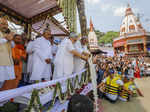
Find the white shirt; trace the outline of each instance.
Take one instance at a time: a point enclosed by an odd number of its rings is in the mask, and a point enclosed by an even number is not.
[[[53,57],[53,62],[54,60],[58,49],[58,45],[54,44],[53,43],[52,49]]]
[[[28,57],[27,68],[27,73],[32,73],[33,61],[33,47],[34,41],[30,41],[27,46],[26,51],[28,53]]]
[[[15,79],[14,65],[10,65],[12,66],[0,66],[0,82],[4,82],[6,80],[10,80]],[[7,42],[8,41],[4,38],[0,38],[0,44],[3,44]],[[13,44],[15,43],[11,42],[12,43],[12,47],[15,45]]]
[[[79,72],[84,69],[86,63],[87,62],[77,57],[74,57],[74,72]],[[87,52],[88,53],[89,52],[87,48],[87,46],[82,46],[80,41],[77,41],[74,45],[75,49],[80,53],[82,54],[83,52]]]
[[[129,69],[128,72],[129,76],[127,77],[131,78],[134,78],[134,70],[133,69]]]
[[[50,80],[51,74],[51,64],[48,64],[44,61],[47,59],[51,59],[52,61],[52,53],[51,44],[49,40],[47,40],[43,37],[36,39],[33,45],[33,65],[32,74],[30,79],[33,80],[41,80],[43,78],[47,79],[45,80]]]
[[[67,75],[71,75],[73,73],[73,69],[74,65],[73,60],[74,58],[72,53],[71,55],[71,51],[76,49],[74,48],[73,44],[70,39],[67,38],[63,40],[60,45],[59,44],[58,50],[56,54],[56,56],[54,62],[54,66],[55,64],[54,69],[54,73],[53,78],[56,79],[60,78]]]

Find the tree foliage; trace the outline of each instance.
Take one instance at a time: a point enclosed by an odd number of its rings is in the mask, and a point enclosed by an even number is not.
[[[94,30],[97,36],[98,41],[101,45],[101,43],[105,44],[109,43],[113,43],[113,39],[119,36],[119,32],[111,31],[109,31],[105,33],[95,29]],[[87,31],[87,35],[88,35],[90,30],[88,27]],[[81,36],[81,34],[78,35]]]
[[[113,39],[119,36],[119,32],[110,31],[108,32],[103,36],[99,39],[99,43],[105,43],[105,44],[109,43],[113,43]]]

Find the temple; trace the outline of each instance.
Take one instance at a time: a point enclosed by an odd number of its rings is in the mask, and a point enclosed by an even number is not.
[[[89,46],[90,51],[99,49],[98,44],[98,42],[96,34],[95,35],[93,24],[91,18],[90,20],[90,31],[88,36]]]
[[[140,21],[140,18],[135,16],[135,15],[132,10],[129,4],[128,3],[128,7],[127,7],[125,12],[125,16],[122,22],[120,29],[120,35],[119,37],[114,39],[113,41],[114,53],[116,55],[125,56],[123,55],[132,56],[142,55],[147,56],[149,55],[150,41],[150,33],[146,32],[146,31],[143,27]]]

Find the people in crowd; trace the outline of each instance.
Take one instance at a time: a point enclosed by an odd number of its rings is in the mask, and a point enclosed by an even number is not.
[[[97,59],[97,65],[105,65],[104,70],[104,75],[102,79],[103,81],[100,83],[98,83],[98,88],[99,98],[103,98],[103,97],[110,101],[112,103],[116,102],[118,99],[122,101],[129,101],[131,97],[137,96],[137,94],[143,97],[143,95],[142,93],[137,86],[134,81],[135,78],[138,78],[137,75],[135,76],[136,71],[136,67],[135,69],[133,65],[132,67],[132,59],[128,59],[127,57],[106,57],[100,56],[101,60],[100,58],[99,63]],[[102,66],[99,66],[98,70],[101,70],[102,68]],[[143,65],[140,64],[136,65],[138,67]],[[136,62],[137,63],[138,63],[140,59]],[[139,70],[138,73],[139,74],[140,74]],[[99,77],[99,76],[100,75],[96,76]],[[103,61],[104,60],[106,61]]]
[[[74,70],[74,58],[75,56],[82,59],[83,60],[87,61],[88,60],[88,56],[87,56],[83,54],[82,54],[75,49],[74,45],[78,38],[78,35],[75,33],[71,33],[69,37],[70,38],[65,38],[61,43],[59,46],[58,50],[55,57],[54,64],[54,71],[53,78],[54,80],[57,79],[64,77],[66,77],[73,74]],[[64,87],[64,92],[67,88],[67,85],[66,81],[64,81],[60,84]]]
[[[108,77],[105,78],[99,86],[101,87],[102,85],[102,87],[105,86],[105,98],[111,102],[111,103],[115,103],[117,100],[119,96],[119,91],[121,86],[122,87],[124,85],[123,81],[120,79],[121,78],[114,75],[114,71],[113,70],[109,70],[109,74]]]
[[[13,37],[14,34],[8,29],[8,23],[6,19],[0,17],[0,74],[1,72],[0,84],[1,90],[5,90],[14,88],[18,87],[18,85],[23,76],[28,76],[27,73],[29,74],[31,81],[45,81],[54,80],[66,76],[73,74],[71,73],[79,72],[85,68],[86,61],[87,61],[90,54],[87,47],[88,42],[87,40],[87,36],[81,37],[80,41],[76,33],[71,33],[69,37],[64,39],[61,43],[58,39],[54,39],[49,29],[44,29],[43,35],[33,41],[26,42],[26,35],[22,33],[22,36],[17,34]],[[125,76],[130,79],[135,77],[139,78],[147,75],[145,73],[146,66],[145,68],[144,59],[142,55],[137,58],[131,59],[125,56],[115,57],[110,57],[94,54],[93,58],[93,62],[96,68],[97,74],[97,80],[98,84],[103,83],[107,83],[106,78],[111,77],[113,81],[115,79],[112,77],[119,77],[121,78]],[[54,63],[54,70],[50,68]],[[105,95],[109,98],[110,95]],[[28,59],[28,65],[26,62]],[[25,74],[27,75],[22,75],[22,73]],[[52,71],[54,71],[53,76]],[[15,82],[12,84],[13,80]],[[120,80],[116,82],[121,82]],[[121,87],[123,85],[120,83]],[[114,101],[116,100],[114,97]],[[27,71],[26,69],[27,66]]]
[[[14,34],[14,39],[15,45],[12,49],[12,55],[14,63],[14,67],[15,73],[16,78],[13,80],[6,81],[3,87],[4,90],[13,89],[18,87],[19,83],[22,78],[22,74],[23,60],[27,59],[26,58],[26,52],[23,45],[20,43],[22,43],[22,39],[21,35],[16,34],[15,36]]]
[[[76,40],[78,41],[74,44],[75,49],[81,54],[87,56],[91,55],[90,54],[87,47],[88,41],[88,37],[87,36],[83,36],[83,38],[82,36],[80,40]],[[74,57],[74,73],[75,73],[79,72],[85,68],[86,61],[85,61],[78,57]]]
[[[143,61],[139,66],[140,66],[140,77],[146,76],[146,75],[144,71],[145,71],[145,66]]]
[[[140,70],[138,65],[136,65],[134,75],[134,77],[139,78],[140,78]]]
[[[59,39],[54,39],[54,43],[52,48],[53,56],[54,60],[53,58],[54,61],[58,48],[59,44],[60,46],[61,40]]]
[[[54,67],[54,62],[57,51],[59,46],[61,42],[61,40],[59,39],[53,39],[52,50],[53,57],[52,64],[52,74],[51,81],[53,79]]]
[[[51,76],[52,76],[51,67],[51,61],[53,57],[52,54],[52,47],[50,41],[51,36],[52,38],[51,31],[49,29],[45,29],[42,36],[41,37],[36,39],[34,42],[33,46],[32,47],[32,52],[30,53],[33,53],[32,60],[33,65],[32,68],[32,73],[30,79],[30,80],[39,81],[37,82],[41,81],[46,80],[44,81],[49,81]]]
[[[0,75],[1,73],[0,78],[0,86],[1,90],[3,90],[2,87],[4,86],[4,82],[6,81],[15,79],[16,77],[15,78],[14,66],[12,54],[12,48],[14,45],[13,41],[12,43],[13,37],[14,34],[8,29],[8,24],[7,20],[1,17],[0,20]]]
[[[124,82],[123,88],[120,89],[119,98],[120,100],[125,102],[130,100],[130,96],[133,95],[134,91],[133,85],[134,86],[133,82],[131,81],[126,77],[125,76],[123,80]]]
[[[134,69],[130,64],[128,72],[128,77],[130,78],[134,78]]]
[[[74,67],[74,56],[81,58],[83,60],[87,61],[88,57],[78,52],[77,51],[74,46],[74,44],[77,40],[78,37],[76,33],[71,33],[69,37],[70,38],[65,38],[61,43],[56,54],[56,56],[54,62],[54,73],[53,78],[56,79],[66,76],[71,75],[73,73]]]
[[[99,64],[97,70],[97,82],[99,85],[102,81],[104,77],[105,70],[106,66],[102,64]]]
[[[28,55],[26,51],[26,49],[27,45],[30,40],[29,38],[28,40],[26,34],[23,34],[21,35],[22,39],[22,43],[21,41],[22,49],[23,51],[26,55],[25,59],[22,60],[22,80],[20,82],[19,86],[23,86],[27,84],[28,84],[29,80],[29,76],[27,71],[27,67]]]

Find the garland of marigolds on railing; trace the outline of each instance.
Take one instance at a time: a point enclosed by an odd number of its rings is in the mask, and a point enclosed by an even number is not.
[[[76,15],[77,11],[77,7],[76,0],[58,0],[58,3],[59,5],[62,9],[62,13],[65,19],[67,25],[70,32],[76,32],[77,30],[76,17],[77,13]]]
[[[49,106],[47,112],[51,112],[50,111],[54,105],[55,103],[55,101],[58,95],[59,102],[60,101],[62,103],[64,103],[67,99],[68,98],[76,92],[75,90],[78,89],[82,88],[83,85],[88,84],[88,83],[90,80],[90,75],[88,71],[88,69],[86,72],[82,73],[80,82],[79,79],[79,78],[78,74],[75,78],[71,79],[68,79],[67,82],[67,90],[64,94],[62,91],[61,83],[57,83],[55,87],[54,86],[52,90],[52,87],[48,87],[40,90],[36,90],[36,88],[32,93],[31,99],[28,107],[26,111],[25,109],[25,112],[32,112],[30,111],[35,110],[36,112],[40,112],[44,109],[44,105],[43,107],[40,102],[40,98],[39,95],[41,91],[42,93],[44,89],[46,93],[48,91],[50,90],[53,91],[53,97]],[[46,90],[47,89],[49,90]]]
[[[30,103],[27,110],[25,110],[25,112],[29,112],[33,109],[36,110],[40,110],[38,111],[40,112],[41,109],[42,111],[43,107],[41,103],[40,104],[39,91],[35,89],[36,90],[33,90],[31,98]]]

